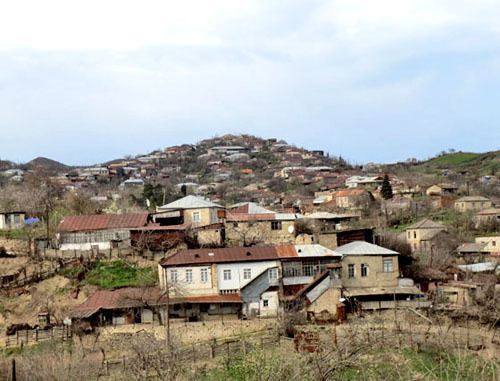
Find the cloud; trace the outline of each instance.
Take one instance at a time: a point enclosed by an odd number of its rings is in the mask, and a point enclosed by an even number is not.
[[[47,0],[10,2],[0,7],[0,129],[4,148],[1,156],[17,160],[28,160],[34,156],[45,155],[73,164],[105,161],[124,154],[144,152],[173,144],[197,141],[217,134],[242,132],[288,139],[297,145],[323,149],[359,161],[390,161],[412,157],[426,157],[448,147],[466,150],[498,149],[499,129],[495,128],[500,118],[494,101],[500,80],[499,25],[500,10],[493,1],[347,1],[292,0],[285,2],[255,1],[100,1],[72,2]]]

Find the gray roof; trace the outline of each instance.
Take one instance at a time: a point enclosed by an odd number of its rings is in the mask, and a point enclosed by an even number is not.
[[[445,226],[439,223],[433,221],[429,219],[424,219],[408,227],[407,229],[439,229],[437,228],[445,229]]]
[[[189,195],[168,204],[158,207],[158,210],[183,209],[188,209],[209,208],[221,208],[223,207],[203,198],[191,195]]]
[[[496,266],[497,266],[495,262],[483,262],[485,263],[480,263],[464,265],[458,265],[457,267],[463,270],[473,272],[478,272],[491,271],[495,270]]]
[[[490,201],[488,198],[480,196],[466,196],[457,200],[456,202],[465,202]]]
[[[232,209],[247,205],[248,205],[248,214],[276,214],[276,212],[272,211],[261,206],[254,202],[239,202],[241,203],[232,204],[230,208]]]
[[[363,241],[355,241],[344,245],[343,245],[334,250],[335,254],[348,255],[398,255],[399,253],[395,251],[387,249],[377,245],[371,244],[367,242]]]

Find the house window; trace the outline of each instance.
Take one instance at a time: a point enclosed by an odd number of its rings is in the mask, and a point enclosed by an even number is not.
[[[269,300],[263,300],[263,307],[268,307],[269,305]]]
[[[496,241],[492,241],[492,246],[496,246]]]
[[[200,271],[200,279],[202,283],[206,283],[208,280],[208,269],[204,268],[203,267]]]
[[[192,269],[187,269],[186,272],[186,283],[191,283],[193,282],[193,278]]]
[[[361,264],[361,275],[362,277],[366,277],[368,273],[368,265],[366,264]]]
[[[227,269],[223,270],[223,279],[227,281],[227,280],[231,280],[231,271],[230,269]]]
[[[233,227],[236,228],[238,227],[238,222],[233,222]]]
[[[200,212],[192,212],[192,222],[200,222],[201,220],[201,216]]]
[[[409,240],[411,237],[411,233],[412,232],[408,231],[408,236]]]
[[[170,279],[172,283],[177,283],[178,278],[177,275],[177,270],[171,270],[170,273]]]
[[[418,238],[417,237],[417,233],[418,232],[414,231],[414,239]]]
[[[280,221],[271,221],[271,230],[281,230],[282,228],[282,222]]]
[[[247,280],[250,279],[251,279],[251,269],[244,269],[243,272],[243,279]]]
[[[355,265],[353,264],[349,264],[348,267],[348,277],[350,278],[354,278],[355,276]]]
[[[383,271],[384,273],[388,273],[393,272],[392,261],[392,259],[384,259],[383,262]]]
[[[276,268],[271,268],[273,269],[269,269],[269,280],[277,280],[278,278],[278,269]]]

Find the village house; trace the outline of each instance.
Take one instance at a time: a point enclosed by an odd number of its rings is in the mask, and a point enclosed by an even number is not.
[[[480,211],[473,216],[473,220],[477,229],[484,227],[490,227],[494,228],[496,226],[500,226],[500,208],[489,208]]]
[[[455,210],[462,212],[475,212],[483,210],[492,207],[492,202],[487,198],[480,196],[466,196],[456,200],[455,205]]]
[[[186,224],[192,227],[198,227],[216,224],[220,222],[218,212],[223,210],[223,207],[208,200],[203,198],[191,195],[189,195],[175,201],[162,206],[157,207],[157,212],[172,212],[177,211],[181,217],[182,224]]]
[[[428,196],[439,196],[456,195],[458,188],[456,185],[452,184],[436,184],[431,186],[426,190],[427,197]]]
[[[383,177],[379,176],[359,176],[355,175],[357,176],[352,176],[346,179],[345,184],[348,188],[362,188],[360,187],[366,188],[375,189],[381,186],[383,182]]]
[[[200,249],[182,251],[161,261],[159,265],[160,287],[165,290],[173,287],[173,296],[179,295],[185,297],[203,296],[212,297],[236,294],[240,295],[242,303],[242,313],[247,315],[256,314],[263,316],[274,316],[278,311],[278,280],[282,272],[284,293],[292,293],[312,281],[314,277],[325,270],[328,263],[338,262],[340,256],[319,245],[285,245],[283,246],[257,246],[246,248]],[[201,313],[210,311],[210,305],[193,306],[193,313]]]
[[[342,292],[352,309],[359,305],[364,309],[375,309],[394,308],[399,306],[412,307],[423,306],[429,303],[420,299],[420,292],[414,285],[413,279],[400,278],[399,265],[399,253],[367,242],[355,241],[337,248],[334,252],[342,256]]]
[[[292,213],[277,213],[262,207],[257,204],[251,202],[249,203],[243,203],[234,205],[226,214],[224,221],[226,239],[229,244],[240,246],[249,246],[257,244],[266,244],[270,245],[291,244],[295,243],[295,221],[298,217]]]
[[[135,214],[111,214],[64,216],[58,227],[58,232],[56,236],[58,245],[61,250],[103,250],[121,247],[130,247],[130,230],[132,229],[146,226],[150,220],[150,215],[147,213],[139,213]]]
[[[0,230],[7,230],[22,229],[24,226],[25,216],[25,212],[15,211],[11,212],[0,212]]]
[[[476,243],[486,244],[486,245],[482,250],[489,253],[491,255],[500,253],[500,235],[494,235],[490,236],[484,236],[476,237],[475,240]]]
[[[439,223],[433,221],[429,219],[424,219],[406,228],[405,233],[406,242],[410,245],[412,252],[421,251],[430,251],[432,247],[432,242],[437,239],[438,234],[446,230],[445,226]]]
[[[347,189],[335,192],[335,203],[338,208],[349,209],[363,209],[367,207],[372,203],[373,199],[372,194],[364,189]]]

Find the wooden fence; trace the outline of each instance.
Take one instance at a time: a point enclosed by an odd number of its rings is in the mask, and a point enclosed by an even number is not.
[[[67,340],[73,338],[71,326],[65,325],[61,326],[55,326],[48,329],[41,329],[19,330],[13,335],[7,335],[2,338],[3,342],[0,346],[4,347],[19,346],[23,346],[40,342],[40,341],[53,340]]]

